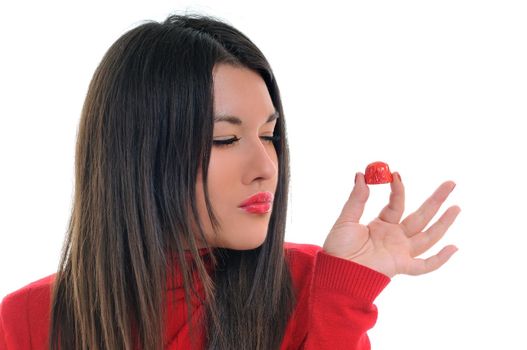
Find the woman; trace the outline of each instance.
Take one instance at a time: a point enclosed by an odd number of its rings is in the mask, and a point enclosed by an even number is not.
[[[413,258],[428,250],[442,237],[461,209],[450,207],[434,225],[422,232],[456,184],[447,180],[418,210],[401,221],[404,208],[404,188],[398,173],[392,183],[390,202],[368,226],[359,223],[369,192],[362,173],[357,174],[353,191],[322,247],[305,244],[284,243],[289,173],[289,160],[284,113],[276,80],[266,58],[246,36],[231,26],[211,17],[170,15],[163,23],[147,22],[127,32],[111,46],[93,76],[83,108],[76,151],[75,196],[69,228],[57,273],[29,285],[5,297],[0,310],[0,349],[370,349],[367,332],[374,324],[378,313],[373,301],[395,274],[423,274],[441,267],[457,249],[450,245],[426,260]]]

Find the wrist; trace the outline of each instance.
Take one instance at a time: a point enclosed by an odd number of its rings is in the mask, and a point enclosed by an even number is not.
[[[384,257],[384,259],[374,255],[368,253],[368,251],[365,246],[358,252],[350,256],[350,255],[343,256],[337,252],[332,251],[323,246],[323,251],[327,254],[336,257],[354,262],[377,272],[381,273],[390,278],[391,278],[397,274],[393,264],[387,264],[386,261],[391,261],[391,257]]]
[[[361,255],[362,256],[358,256],[347,258],[349,260],[366,267],[375,271],[383,274],[391,279],[396,275],[395,269],[383,263],[378,259]]]

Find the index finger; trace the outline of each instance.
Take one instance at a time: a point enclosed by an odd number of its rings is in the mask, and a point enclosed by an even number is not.
[[[405,202],[405,191],[400,176],[398,172],[393,172],[393,180],[390,184],[391,188],[391,192],[389,202],[383,209],[379,215],[379,218],[384,221],[389,223],[398,224],[404,212]]]

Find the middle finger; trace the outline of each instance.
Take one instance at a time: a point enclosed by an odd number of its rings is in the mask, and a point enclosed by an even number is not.
[[[434,193],[414,212],[405,218],[401,223],[407,234],[407,236],[412,236],[422,231],[425,226],[427,225],[437,212],[442,204],[455,187],[457,185],[452,181],[446,181],[440,185]]]

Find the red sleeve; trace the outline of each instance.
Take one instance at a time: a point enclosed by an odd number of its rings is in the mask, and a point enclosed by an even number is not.
[[[323,251],[318,251],[316,257],[309,303],[309,315],[307,334],[300,349],[307,350],[329,349],[334,350],[344,349],[349,350],[370,350],[370,343],[366,332],[373,327],[377,318],[377,309],[373,301],[390,281],[388,276],[356,263],[345,259],[329,255]]]
[[[0,350],[24,350],[28,349],[37,350],[42,350],[47,349],[48,339],[51,288],[54,278],[54,274],[52,274],[29,284],[5,296],[0,304]]]
[[[0,305],[0,327],[1,331],[0,350],[15,349],[19,350],[27,349],[31,349],[31,343],[30,336],[28,332],[28,317],[27,302],[29,293],[27,289],[22,289],[6,296]]]
[[[2,305],[0,302],[0,350],[8,350],[4,334],[3,326],[2,313]]]

